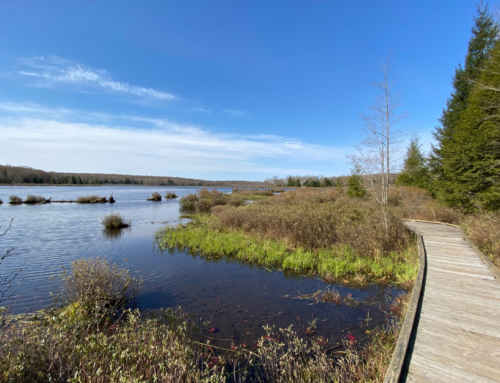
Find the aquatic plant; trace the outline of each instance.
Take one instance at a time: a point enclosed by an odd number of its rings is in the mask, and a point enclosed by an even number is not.
[[[123,216],[119,213],[113,213],[103,217],[101,223],[107,228],[116,229],[121,228],[125,228],[130,226],[131,222],[130,220],[125,220]]]
[[[29,195],[24,199],[23,203],[28,204],[33,204],[44,203],[46,202],[46,198],[42,196]]]
[[[158,192],[153,192],[151,197],[146,200],[151,201],[161,201],[162,197],[161,196]]]
[[[166,199],[175,199],[179,197],[174,193],[172,192],[167,192],[165,196]]]
[[[12,204],[20,204],[22,203],[22,199],[20,197],[13,195],[12,194],[9,198],[9,203]]]
[[[79,203],[104,203],[108,202],[106,198],[107,197],[100,197],[96,195],[91,195],[93,196],[81,196],[76,199],[76,202]]]

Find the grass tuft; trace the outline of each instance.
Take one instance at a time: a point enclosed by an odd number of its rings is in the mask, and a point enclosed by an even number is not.
[[[153,192],[151,197],[146,200],[149,201],[161,201],[162,199],[161,195],[157,192]]]
[[[130,226],[131,222],[130,220],[125,220],[123,216],[119,213],[114,213],[103,217],[101,223],[107,228],[116,229],[121,228],[125,228]]]
[[[175,199],[179,197],[174,193],[172,192],[167,192],[165,196],[166,199]]]
[[[12,204],[21,204],[23,202],[21,198],[17,196],[13,195],[12,194],[9,198],[9,203]]]
[[[24,199],[23,203],[28,204],[33,204],[44,203],[46,202],[46,198],[42,196],[29,195]]]
[[[84,204],[85,203],[104,203],[108,202],[106,198],[107,197],[100,197],[96,195],[91,195],[93,196],[81,196],[76,199],[76,202]]]

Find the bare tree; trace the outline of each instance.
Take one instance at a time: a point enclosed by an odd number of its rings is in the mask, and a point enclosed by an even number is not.
[[[362,135],[362,142],[357,148],[359,153],[348,156],[354,167],[359,168],[371,187],[373,195],[382,207],[387,203],[389,188],[389,179],[390,173],[402,159],[402,149],[401,145],[410,132],[398,127],[398,123],[407,116],[407,112],[400,112],[401,105],[400,100],[401,93],[396,87],[397,76],[393,74],[393,65],[389,57],[384,61],[380,61],[380,66],[377,72],[381,75],[381,80],[373,83],[380,91],[373,104],[367,108],[367,113],[359,115],[363,122]]]

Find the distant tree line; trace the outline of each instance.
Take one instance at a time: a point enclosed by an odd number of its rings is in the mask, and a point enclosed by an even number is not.
[[[268,187],[275,184],[266,183],[255,181],[211,181],[174,177],[140,176],[112,174],[69,173],[49,172],[29,167],[25,167],[5,165],[0,165],[0,184],[28,184],[65,185],[103,185],[107,184],[126,185],[146,185],[169,186],[189,186],[212,187]]]

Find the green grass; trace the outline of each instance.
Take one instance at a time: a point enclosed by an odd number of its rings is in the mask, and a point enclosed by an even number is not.
[[[418,256],[416,247],[410,247],[406,252],[400,253],[392,252],[382,257],[358,256],[349,245],[343,245],[313,250],[309,250],[301,247],[291,248],[286,241],[269,240],[250,235],[238,230],[210,230],[207,223],[217,218],[206,215],[196,215],[195,222],[173,228],[160,229],[157,234],[158,245],[160,249],[179,247],[199,252],[203,257],[220,256],[232,258],[265,266],[272,266],[299,273],[315,273],[328,279],[346,279],[363,284],[369,281],[385,280],[404,286],[410,284],[415,279],[418,267]]]

